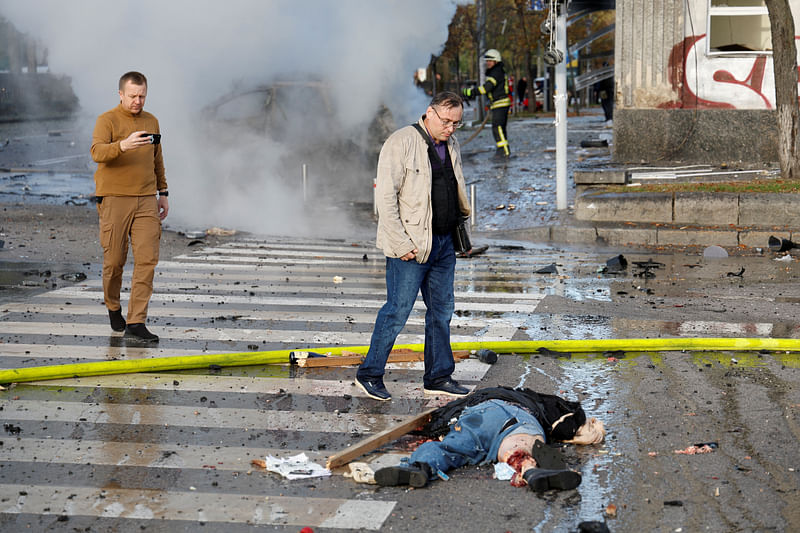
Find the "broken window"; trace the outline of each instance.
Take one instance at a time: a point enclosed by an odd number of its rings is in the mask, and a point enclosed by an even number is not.
[[[763,53],[772,51],[770,24],[768,16],[768,12],[763,0],[709,0],[708,44],[710,54]]]

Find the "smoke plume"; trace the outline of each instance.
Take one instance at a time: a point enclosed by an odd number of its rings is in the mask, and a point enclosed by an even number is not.
[[[442,48],[455,7],[453,0],[352,0],[184,1],[29,0],[3,3],[2,12],[18,29],[41,39],[48,46],[50,72],[70,75],[85,118],[93,123],[96,115],[118,104],[117,79],[128,70],[143,71],[149,80],[146,108],[160,119],[171,206],[168,224],[181,230],[217,226],[232,227],[261,234],[319,234],[319,218],[307,214],[326,210],[333,218],[325,223],[327,229],[347,223],[334,209],[342,197],[371,203],[374,160],[383,132],[369,129],[382,104],[387,106],[397,125],[407,123],[424,110],[427,98],[412,82],[413,72]],[[308,207],[302,208],[301,163],[308,163]],[[266,90],[246,94],[257,86]]]

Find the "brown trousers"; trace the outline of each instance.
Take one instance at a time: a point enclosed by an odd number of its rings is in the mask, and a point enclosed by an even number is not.
[[[127,317],[128,324],[145,323],[149,301],[153,291],[154,270],[158,262],[161,227],[156,196],[133,197],[107,196],[97,206],[99,215],[100,241],[103,251],[103,288],[105,305],[110,310],[121,309],[120,296],[124,268],[127,258],[129,239],[134,259],[134,266]]]

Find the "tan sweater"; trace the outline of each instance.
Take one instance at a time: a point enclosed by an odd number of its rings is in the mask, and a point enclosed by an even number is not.
[[[160,133],[158,121],[155,116],[143,110],[135,116],[120,105],[100,115],[97,120],[93,134],[91,149],[92,159],[99,164],[95,173],[96,196],[148,196],[167,189],[161,145],[150,145],[140,148],[123,152],[120,147],[120,142],[136,131],[145,131],[149,133]]]

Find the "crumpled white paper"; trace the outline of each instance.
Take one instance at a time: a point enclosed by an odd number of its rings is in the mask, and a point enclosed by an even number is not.
[[[325,477],[331,475],[331,471],[309,460],[305,453],[301,453],[297,455],[283,459],[270,456],[265,457],[266,469],[271,472],[277,473],[289,480],[303,479],[315,477]]]
[[[510,480],[515,472],[516,471],[505,462],[499,462],[494,464],[494,477],[499,480]]]

